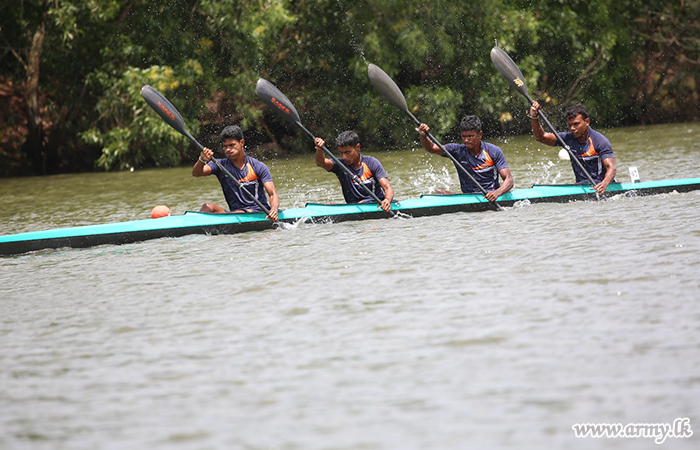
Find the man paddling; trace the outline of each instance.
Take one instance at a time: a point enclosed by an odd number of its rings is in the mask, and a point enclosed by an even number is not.
[[[605,193],[609,184],[614,181],[616,170],[616,162],[609,140],[600,133],[590,128],[590,119],[587,109],[582,104],[577,104],[570,107],[564,112],[569,128],[569,133],[559,133],[559,138],[570,147],[573,153],[590,175],[596,184],[591,188],[599,194]],[[535,100],[530,108],[531,125],[534,137],[539,142],[552,146],[560,145],[559,139],[552,133],[545,132],[540,124],[538,112],[541,107]],[[588,177],[575,162],[571,161],[577,184],[590,184]]]
[[[502,195],[510,190],[513,186],[513,178],[502,151],[498,146],[481,141],[483,135],[481,121],[477,116],[467,115],[460,122],[461,137],[463,144],[451,143],[444,145],[445,150],[455,157],[462,167],[468,171],[487,193],[485,197],[491,202],[495,201]],[[426,124],[421,123],[418,129],[421,144],[426,151],[448,158],[439,146],[432,142],[427,135],[430,129]],[[458,173],[462,192],[469,194],[477,194],[482,192],[463,171],[458,169]],[[453,192],[445,190],[438,190],[436,194],[454,194]],[[499,175],[504,183],[499,183]]]
[[[223,208],[212,203],[206,203],[201,207],[200,212],[227,213],[240,213],[263,212],[260,207],[245,193],[240,190],[245,189],[259,200],[269,211],[267,218],[276,222],[278,218],[279,199],[268,166],[256,159],[246,155],[244,146],[245,142],[242,130],[239,126],[227,126],[222,131],[218,139],[227,157],[217,161],[239,181],[241,188],[226,176],[212,160],[214,152],[205,147],[202,151],[192,170],[193,177],[199,177],[214,174],[218,179],[229,207],[228,211]],[[269,204],[266,196],[265,191],[270,199]]]
[[[336,138],[336,145],[342,158],[341,164],[345,165],[350,171],[356,175],[361,183],[377,196],[381,202],[380,207],[389,213],[394,195],[393,190],[388,180],[386,172],[381,164],[375,157],[360,155],[360,138],[354,131],[345,131]],[[324,139],[316,137],[314,141],[315,147],[315,161],[318,166],[323,168],[327,171],[332,172],[338,177],[346,203],[350,204],[357,203],[374,202],[375,200],[360,186],[353,180],[347,172],[340,167],[332,160],[325,157],[323,150],[325,143]]]

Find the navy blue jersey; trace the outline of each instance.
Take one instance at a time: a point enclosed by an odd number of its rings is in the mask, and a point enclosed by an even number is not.
[[[376,158],[369,156],[361,155],[360,162],[360,167],[357,169],[349,166],[342,160],[339,161],[359,178],[360,182],[376,195],[380,200],[384,200],[385,196],[383,190],[379,184],[379,180],[388,177],[381,164]],[[375,201],[362,187],[357,185],[353,179],[340,167],[334,162],[331,170],[339,179],[345,201],[349,204],[366,202],[367,201]]]
[[[583,143],[578,141],[571,133],[559,133],[559,137],[569,146],[574,154],[590,174],[597,184],[604,179],[606,174],[606,169],[602,161],[608,158],[615,158],[609,140],[600,133],[589,128],[589,132],[586,139]],[[577,184],[591,184],[583,171],[579,167],[573,159],[571,162]],[[560,145],[559,140],[556,145]]]
[[[228,158],[218,159],[217,161],[226,169],[242,184],[243,188],[252,194],[269,210],[270,208],[264,188],[263,184],[272,180],[270,172],[266,165],[256,159],[246,155],[244,165],[242,170],[235,166]],[[229,207],[229,211],[243,210],[249,212],[263,212],[257,204],[246,194],[241,191],[238,185],[224,174],[212,160],[207,165],[211,167],[213,175],[216,175],[221,185],[224,195]]]
[[[481,141],[481,153],[477,156],[473,156],[469,151],[465,145],[453,143],[446,144],[445,148],[474,178],[487,192],[500,188],[499,173],[501,169],[508,168],[503,152],[498,146]],[[481,191],[469,178],[462,170],[456,166],[460,182],[462,192],[470,194],[477,193],[481,193]],[[441,155],[447,158],[448,155]]]

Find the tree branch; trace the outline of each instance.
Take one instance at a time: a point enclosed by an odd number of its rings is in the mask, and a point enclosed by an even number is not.
[[[566,99],[564,103],[567,104],[574,98],[573,94],[578,84],[582,82],[586,78],[590,75],[595,74],[597,72],[591,72],[594,68],[603,58],[604,51],[602,48],[600,52],[597,56],[584,70],[574,82],[568,90],[566,95]]]

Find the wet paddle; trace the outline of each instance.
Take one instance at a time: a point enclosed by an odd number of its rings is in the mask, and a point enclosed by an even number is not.
[[[369,64],[368,71],[368,75],[371,82],[387,100],[399,109],[406,113],[418,126],[422,123],[410,112],[404,96],[399,88],[393,80],[380,68],[373,64]],[[443,153],[449,157],[454,163],[456,167],[462,171],[471,181],[475,185],[476,185],[485,196],[487,192],[476,180],[470,172],[458,162],[456,158],[446,150],[444,146],[428,131],[427,135],[430,140],[441,149]],[[491,202],[498,211],[502,209],[496,201]]]
[[[149,85],[144,85],[141,91],[141,95],[145,100],[165,122],[177,131],[186,137],[201,151],[204,147],[189,133],[181,115],[173,105],[161,94],[154,88]],[[214,158],[211,159],[228,178],[236,183],[240,190],[242,191],[252,200],[269,216],[270,212],[255,196],[246,189],[244,189],[242,183],[237,179]]]
[[[316,138],[301,122],[297,111],[291,101],[277,88],[267,80],[260,78],[257,83],[256,90],[258,97],[272,109],[276,113],[286,120],[297,126],[314,141]],[[341,163],[335,155],[324,145],[322,149],[330,158],[337,165],[349,175],[355,183],[359,186],[380,205],[382,202],[375,193],[370,190],[366,185],[362,184],[358,176],[349,169],[345,164]]]
[[[512,86],[529,101],[530,104],[534,103],[533,99],[529,96],[528,89],[521,71],[505,51],[495,45],[490,54],[492,62],[501,74],[508,82]],[[587,171],[568,145],[560,138],[559,134],[552,125],[541,110],[537,112],[542,118],[553,133],[560,144],[569,154],[572,160],[574,160],[593,186],[596,184],[588,171]]]

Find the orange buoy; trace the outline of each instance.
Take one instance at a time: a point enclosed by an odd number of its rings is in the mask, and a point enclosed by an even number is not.
[[[152,209],[151,213],[151,217],[155,219],[155,218],[159,218],[169,216],[171,215],[171,212],[169,208],[165,205],[157,205]]]

